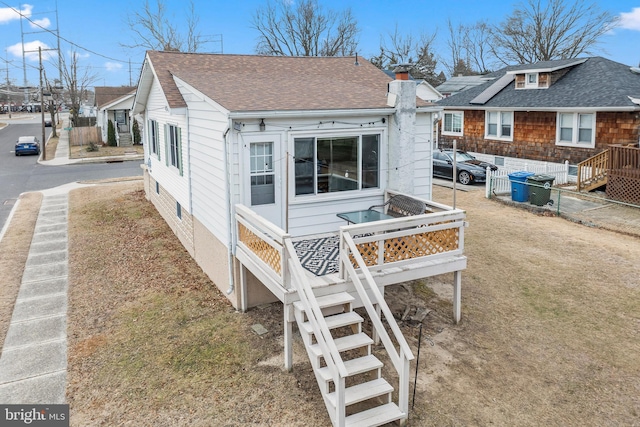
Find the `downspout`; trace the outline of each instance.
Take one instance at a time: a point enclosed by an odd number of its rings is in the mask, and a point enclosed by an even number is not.
[[[227,295],[231,295],[234,291],[234,284],[235,280],[233,270],[233,208],[231,204],[232,196],[231,191],[231,173],[230,160],[229,145],[227,140],[227,136],[231,128],[231,120],[223,135],[224,151],[224,159],[226,170],[225,178],[226,182],[226,199],[228,211],[228,277],[230,281],[230,286],[226,293]]]

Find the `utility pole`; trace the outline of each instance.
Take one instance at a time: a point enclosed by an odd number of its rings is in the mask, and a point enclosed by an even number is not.
[[[41,117],[42,143],[42,151],[43,155],[42,160],[46,160],[46,141],[45,136],[44,107],[43,84],[43,76],[42,53],[42,48],[40,47],[38,48],[39,56],[39,68],[40,90]]]

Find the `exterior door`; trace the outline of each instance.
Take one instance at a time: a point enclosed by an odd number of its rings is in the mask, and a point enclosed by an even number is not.
[[[282,168],[285,163],[282,159],[279,136],[268,136],[259,135],[255,136],[244,136],[245,166],[245,192],[244,203],[258,214],[279,227],[283,228],[282,178]]]

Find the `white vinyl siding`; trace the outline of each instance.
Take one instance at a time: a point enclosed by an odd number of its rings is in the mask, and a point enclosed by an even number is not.
[[[442,135],[463,136],[464,122],[464,116],[463,112],[459,111],[446,111],[443,113],[442,130]]]
[[[596,117],[595,113],[558,113],[557,120],[557,145],[570,145],[579,146],[587,148],[591,148],[595,147],[595,129]]]
[[[182,176],[176,172],[176,168],[168,165],[168,150],[162,146],[167,139],[166,133],[168,124],[186,130],[186,116],[181,114],[171,114],[170,110],[165,109],[166,100],[158,83],[154,80],[147,101],[147,120],[157,122],[157,136],[159,143],[158,155],[152,154],[150,146],[148,162],[153,179],[178,202],[181,204],[183,212],[189,212],[191,206],[187,179],[188,173],[188,165],[186,149],[186,135],[181,135],[185,142],[180,144],[180,154],[182,162]],[[149,125],[144,130],[147,134],[145,139],[151,143]]]
[[[497,111],[486,111],[485,116],[485,139],[497,139],[509,141],[513,141],[513,112]]]

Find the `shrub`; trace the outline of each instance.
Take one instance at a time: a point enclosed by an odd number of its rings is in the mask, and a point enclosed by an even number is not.
[[[107,140],[107,144],[110,146],[116,146],[117,144],[115,132],[115,127],[111,119],[108,121]]]
[[[136,144],[140,144],[141,142],[141,136],[138,121],[134,119],[132,128],[133,136],[133,143]]]
[[[88,146],[86,149],[87,152],[94,152],[99,150],[99,146],[92,141],[90,142],[89,142]]]

